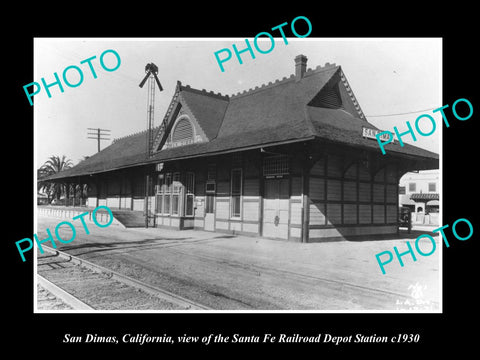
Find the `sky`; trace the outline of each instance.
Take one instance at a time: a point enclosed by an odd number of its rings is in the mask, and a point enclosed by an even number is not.
[[[329,63],[340,65],[368,121],[382,130],[407,129],[405,124],[408,120],[413,126],[418,116],[428,114],[437,120],[437,129],[433,135],[427,137],[417,136],[416,143],[405,137],[406,142],[439,153],[443,125],[439,114],[432,114],[432,109],[442,106],[442,40],[438,38],[367,38],[363,39],[331,38],[288,38],[288,45],[281,38],[276,38],[274,49],[265,55],[255,51],[255,60],[246,52],[242,54],[243,65],[234,56],[223,64],[225,71],[221,71],[214,56],[215,52],[225,48],[232,50],[232,43],[242,50],[245,46],[245,38],[209,38],[201,39],[165,38],[153,39],[85,38],[35,38],[34,43],[34,81],[40,83],[43,77],[47,84],[55,82],[54,73],[58,74],[64,88],[63,94],[57,85],[50,87],[51,99],[43,88],[34,98],[34,114],[36,162],[38,168],[52,155],[60,156],[65,155],[76,165],[85,156],[90,156],[97,152],[97,140],[87,139],[87,128],[99,128],[111,130],[111,141],[101,141],[102,150],[114,139],[147,129],[147,87],[140,88],[139,84],[145,75],[145,64],[153,62],[159,67],[158,76],[164,90],[155,93],[155,124],[158,125],[165,114],[174,92],[177,81],[192,87],[229,95],[289,76],[294,73],[294,59],[299,53],[308,57],[307,67],[312,68]],[[78,66],[85,77],[78,87],[67,87],[61,78],[64,69],[72,65]],[[100,56],[107,50],[114,50],[120,56],[121,62],[117,70],[109,72],[100,67]],[[112,53],[106,53],[103,59],[107,68],[114,68],[118,62]],[[80,81],[76,70],[68,70],[67,79],[73,84]],[[98,78],[93,77],[88,65],[80,62],[95,56],[91,62]],[[268,49],[270,42],[267,37],[266,43],[258,42],[261,49]],[[420,129],[427,133],[432,127],[424,122]]]

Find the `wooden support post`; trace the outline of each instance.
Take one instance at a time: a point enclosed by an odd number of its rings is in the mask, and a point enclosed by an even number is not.
[[[145,200],[144,204],[145,212],[145,227],[148,228],[149,222],[149,216],[148,211],[149,211],[148,207],[149,197],[149,175],[147,172],[146,176],[145,193]]]
[[[400,234],[400,228],[399,223],[400,215],[400,211],[399,206],[400,208],[399,199],[399,183],[400,177],[399,172],[399,168],[398,164],[396,164],[395,171],[396,191],[396,212],[397,232],[397,236],[401,235]],[[410,233],[410,228],[409,226],[408,233]]]
[[[309,189],[309,179],[308,172],[304,172],[303,179],[303,197],[302,201],[303,205],[302,211],[303,209],[302,216],[302,242],[307,243],[309,239],[309,195],[308,197]]]
[[[101,190],[100,188],[101,184],[98,176],[96,176],[96,194],[97,192],[96,199],[96,203],[95,207],[97,207],[99,206],[100,190]]]
[[[265,189],[264,191],[265,179],[263,173],[263,156],[261,152],[259,152],[258,155],[257,164],[259,171],[258,175],[259,179],[259,215],[258,219],[259,223],[259,230],[258,234],[263,237],[263,225],[264,207],[264,203]]]
[[[305,153],[302,166],[302,179],[303,183],[302,190],[302,231],[301,229],[302,240],[300,240],[304,243],[309,243],[309,182],[311,165],[310,156],[310,146],[306,145],[305,148]]]
[[[69,198],[70,188],[70,184],[68,181],[65,186],[65,206],[68,207],[69,205]]]
[[[132,175],[131,170],[127,170],[128,172],[129,183],[130,189],[130,210],[133,210],[133,206],[134,200],[133,202],[134,196],[134,186],[135,178],[133,174]]]
[[[75,207],[76,199],[76,185],[78,184],[74,183],[72,184],[73,188],[73,205],[71,206]]]

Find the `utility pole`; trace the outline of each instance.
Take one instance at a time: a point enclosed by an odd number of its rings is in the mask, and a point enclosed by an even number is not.
[[[110,136],[110,130],[97,128],[87,128],[89,131],[93,131],[93,133],[91,132],[86,134],[91,135],[95,137],[86,137],[89,139],[97,139],[98,151],[99,153],[100,151],[100,140],[110,140],[110,138],[105,138]]]

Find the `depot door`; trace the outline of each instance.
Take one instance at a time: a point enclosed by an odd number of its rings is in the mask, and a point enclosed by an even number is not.
[[[216,191],[216,164],[212,163],[207,165],[207,180],[205,186],[205,211],[204,226],[204,230],[211,231],[215,231],[215,213]]]
[[[263,213],[263,236],[273,238],[288,239],[289,213],[289,179],[266,179],[264,187],[265,191]]]
[[[215,195],[213,194],[206,194],[205,208],[204,229],[204,230],[209,231],[214,231],[215,229]]]

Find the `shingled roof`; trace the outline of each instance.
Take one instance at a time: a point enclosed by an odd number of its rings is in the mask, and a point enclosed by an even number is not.
[[[331,63],[305,72],[300,79],[294,75],[232,96],[220,95],[178,84],[180,93],[180,100],[190,109],[209,141],[164,149],[147,158],[146,153],[146,131],[118,139],[105,149],[78,164],[74,167],[49,177],[55,179],[87,175],[150,163],[243,150],[257,147],[317,139],[334,143],[381,151],[376,140],[362,138],[362,127],[377,128],[366,120],[340,66]],[[387,145],[388,154],[400,156],[412,156],[429,160],[438,160],[438,154],[407,144],[403,148],[397,142]]]
[[[208,139],[214,139],[217,135],[227,108],[229,102],[228,100],[228,96],[223,96],[220,94],[216,94],[191,88],[190,86],[182,86],[180,82],[179,86],[182,98],[185,104],[195,116],[195,117]]]

